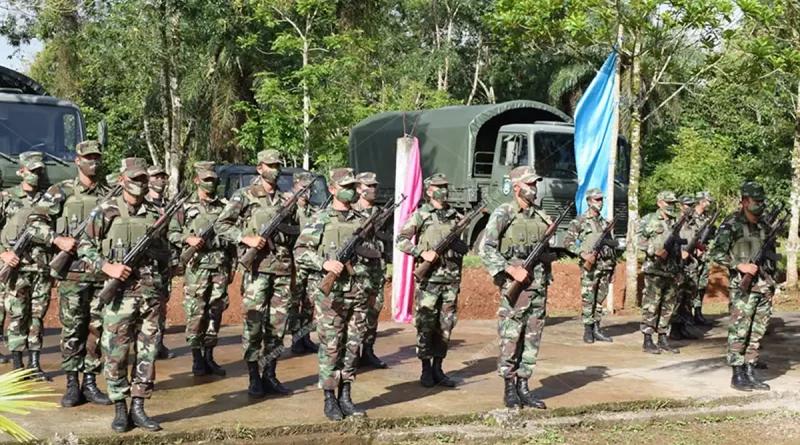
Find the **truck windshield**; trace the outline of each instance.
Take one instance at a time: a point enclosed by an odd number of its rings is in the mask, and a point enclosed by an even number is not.
[[[0,103],[0,153],[12,156],[17,156],[26,151],[39,151],[64,160],[72,160],[74,156],[74,146],[83,139],[81,117],[77,109],[67,107],[13,103]]]
[[[539,176],[563,179],[577,179],[577,172],[574,148],[574,135],[569,133],[539,131],[534,134],[535,170]],[[618,150],[615,179],[622,184],[627,184],[629,161],[629,147],[625,138],[618,138]]]

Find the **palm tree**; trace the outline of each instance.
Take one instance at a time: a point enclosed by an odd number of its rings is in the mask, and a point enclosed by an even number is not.
[[[33,379],[34,371],[30,369],[20,369],[0,375],[0,412],[14,414],[26,415],[32,410],[43,410],[57,408],[56,403],[33,399],[57,395],[47,385]],[[7,417],[0,415],[0,430],[20,442],[28,442],[36,440],[35,436]]]

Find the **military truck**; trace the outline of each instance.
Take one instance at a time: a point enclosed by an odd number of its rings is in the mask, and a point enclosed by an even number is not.
[[[222,189],[220,195],[230,198],[235,191],[241,188],[252,184],[259,176],[255,166],[247,165],[220,165],[216,167],[216,171],[220,179],[219,185]],[[311,195],[309,200],[311,204],[318,207],[327,202],[330,195],[325,177],[321,176],[316,179],[314,184],[311,189]],[[277,183],[278,190],[285,192],[290,191],[293,187],[293,175],[297,172],[305,172],[302,168],[283,167]]]
[[[73,102],[49,96],[43,87],[25,75],[4,67],[0,66],[0,175],[2,175],[2,188],[10,188],[20,183],[21,179],[17,174],[19,154],[28,151],[39,151],[43,153],[43,161],[46,167],[44,182],[45,187],[62,180],[77,176],[77,169],[74,162],[75,146],[86,138],[86,128],[84,118],[78,106]]]
[[[380,182],[378,201],[383,202],[400,191],[394,190],[396,166],[396,140],[409,131],[419,139],[421,169],[423,178],[437,172],[445,174],[450,182],[450,203],[459,209],[469,209],[483,199],[490,203],[490,209],[512,198],[509,172],[517,166],[532,165],[543,179],[538,188],[538,205],[554,219],[561,208],[574,200],[578,185],[574,149],[574,127],[571,118],[557,109],[539,102],[519,100],[505,103],[475,106],[455,106],[429,110],[382,113],[363,120],[350,131],[349,162],[356,172],[371,171],[376,173]],[[615,178],[615,212],[619,217],[614,234],[624,248],[627,219],[627,179],[630,149],[624,139],[620,137]],[[474,222],[468,233],[473,246],[489,219],[487,215]],[[574,215],[574,211],[564,221],[553,243],[554,247],[563,247],[563,234]]]

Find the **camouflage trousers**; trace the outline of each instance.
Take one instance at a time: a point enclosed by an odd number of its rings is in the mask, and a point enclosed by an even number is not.
[[[590,325],[602,321],[603,305],[608,295],[610,279],[615,270],[600,270],[595,268],[588,270],[581,268],[581,278],[582,320],[584,325]]]
[[[326,297],[313,285],[316,310],[315,315],[319,346],[318,358],[319,368],[319,387],[325,390],[336,390],[341,382],[353,382],[355,378],[362,340],[366,329],[367,300],[362,289],[355,285],[350,292],[345,293],[333,291]]]
[[[96,295],[101,289],[97,283],[65,280],[58,283],[59,305],[59,314],[62,327],[61,334],[62,369],[66,372],[82,372],[90,374],[99,374],[102,370],[101,340],[103,327],[102,303]]]
[[[728,349],[727,358],[730,366],[740,366],[744,364],[755,364],[758,358],[761,339],[764,335],[771,315],[773,293],[767,293],[745,292],[737,287],[729,289],[732,306],[728,338]]]
[[[229,300],[227,291],[229,275],[226,270],[219,270],[196,268],[186,271],[184,282],[184,297],[183,306],[186,316],[186,340],[191,349],[198,349],[203,347],[214,348],[218,342],[218,335],[223,313],[229,307]]]
[[[157,336],[156,345],[162,345],[166,329],[166,323],[168,306],[168,302],[170,298],[171,286],[171,279],[164,278],[164,283],[160,286],[159,293],[159,309],[157,321]]]
[[[701,308],[704,295],[708,286],[710,269],[710,261],[707,255],[702,259],[700,260],[697,273],[698,274],[697,281],[697,291],[692,300],[692,308]]]
[[[517,299],[517,309],[508,301],[507,290],[513,281],[507,279],[500,289],[501,298],[498,313],[498,326],[499,348],[498,371],[503,378],[511,378],[516,376],[520,378],[530,378],[537,362],[538,354],[546,316],[547,288],[537,284],[521,292]]]
[[[446,357],[451,333],[457,322],[457,300],[460,283],[444,283],[424,281],[417,283],[415,295],[415,325],[417,332],[417,358],[424,360]]]
[[[31,351],[41,351],[43,339],[43,321],[49,307],[51,295],[52,280],[47,273],[36,271],[18,271],[12,273],[8,285],[0,287],[0,291],[5,292],[5,306],[9,315],[8,336],[9,350],[13,352],[21,352],[27,349]]]
[[[6,302],[5,304],[6,297],[6,293],[3,286],[0,284],[0,338],[4,337],[5,331],[6,309]]]
[[[644,334],[651,335],[654,333],[663,334],[667,334],[671,317],[675,307],[677,296],[677,289],[678,285],[674,276],[662,276],[650,274],[644,274],[644,285],[642,301],[642,321],[640,329]]]
[[[677,293],[675,305],[670,323],[685,323],[692,320],[693,314],[692,310],[694,299],[697,293],[697,283],[696,270],[690,270],[683,273],[681,282],[677,285]]]
[[[381,311],[384,305],[385,268],[381,267],[376,269],[370,270],[370,275],[367,306],[366,323],[366,330],[363,341],[364,344],[374,344],[376,340],[378,325],[378,319]]]
[[[297,269],[295,275],[295,282],[292,291],[292,300],[288,309],[289,323],[289,330],[293,335],[300,334],[304,335],[312,329],[311,325],[314,317],[314,304],[311,300],[312,291],[308,289],[308,271],[301,269]]]
[[[242,310],[244,316],[243,347],[244,360],[248,362],[258,361],[260,348],[263,341],[264,347],[264,355],[269,360],[278,358],[284,349],[283,340],[287,327],[288,317],[288,308],[291,297],[291,276],[284,276],[266,273],[256,273],[243,272],[242,293],[243,297]]]
[[[155,364],[157,352],[156,343],[158,336],[158,320],[162,295],[155,287],[140,287],[140,294],[127,293],[123,296],[117,298],[103,308],[102,350],[106,358],[104,372],[108,387],[108,397],[115,402],[131,397],[151,398],[156,372]],[[128,362],[129,350],[132,342],[134,346],[134,362],[132,368],[132,380],[128,375]]]

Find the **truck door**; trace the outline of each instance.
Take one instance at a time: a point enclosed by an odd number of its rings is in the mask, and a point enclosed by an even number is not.
[[[511,200],[512,196],[512,189],[510,179],[510,174],[511,170],[519,166],[528,165],[530,157],[530,145],[528,141],[528,136],[524,133],[518,133],[500,132],[498,136],[495,149],[495,160],[492,172],[492,186],[490,190],[490,195],[489,210],[504,202]]]

